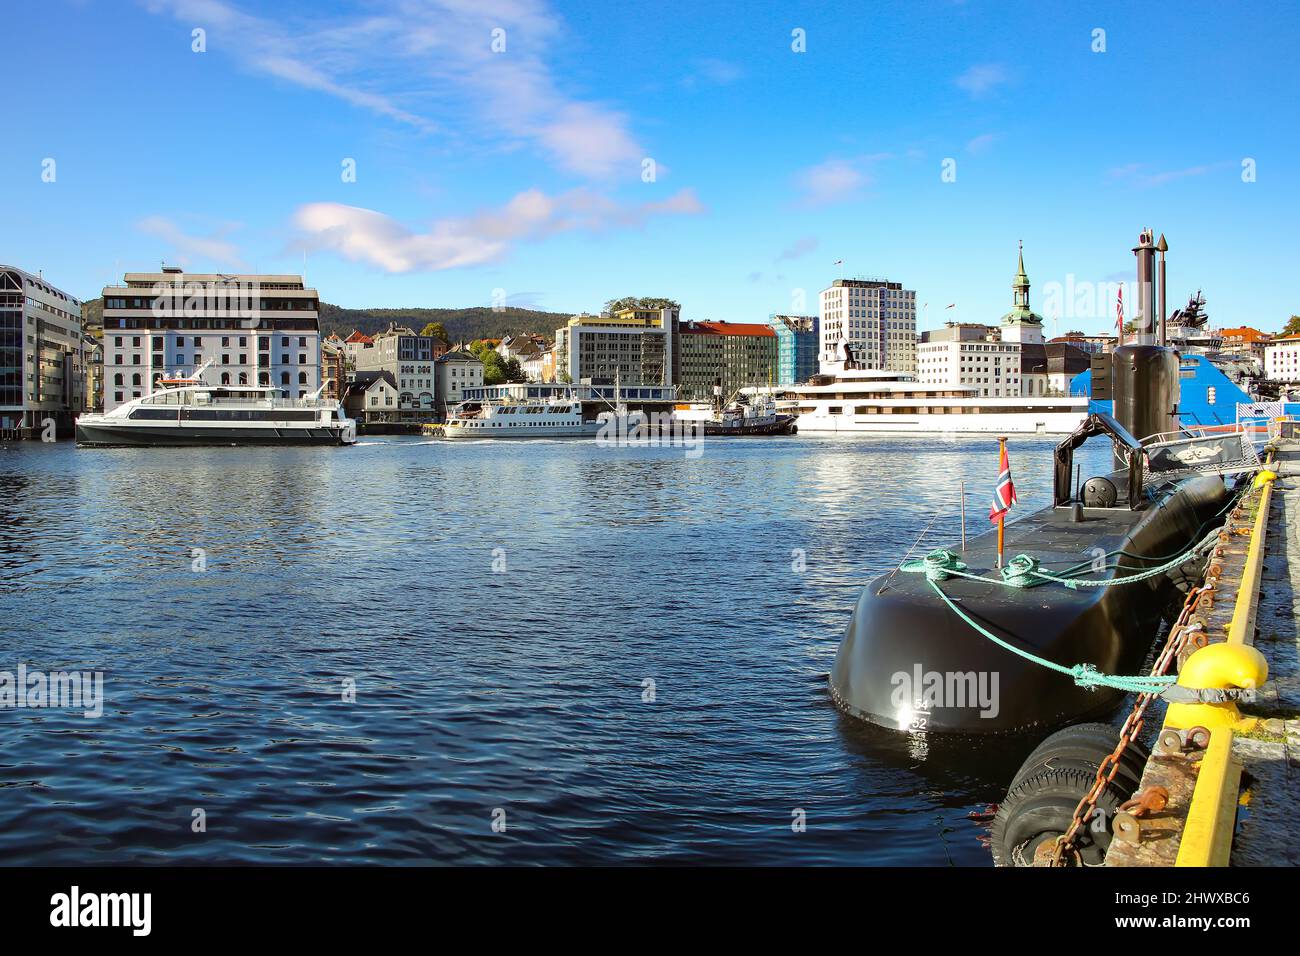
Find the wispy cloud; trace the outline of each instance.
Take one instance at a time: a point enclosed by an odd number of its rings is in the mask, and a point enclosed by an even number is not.
[[[1004,66],[994,63],[974,65],[954,79],[955,84],[974,98],[981,98],[1010,80],[1010,75]]]
[[[745,71],[738,65],[732,62],[720,59],[707,58],[696,61],[694,70],[682,78],[682,85],[688,88],[693,88],[702,83],[707,83],[717,85],[729,85],[742,79]]]
[[[800,193],[801,204],[809,206],[820,206],[838,202],[850,201],[860,198],[865,188],[875,182],[869,168],[876,162],[888,158],[890,154],[874,154],[855,158],[831,158],[799,172],[795,178],[795,184]]]
[[[1130,163],[1107,170],[1107,179],[1114,181],[1122,181],[1144,187],[1152,187],[1182,179],[1202,176],[1214,172],[1235,167],[1235,161],[1222,161],[1177,169],[1152,172],[1149,164],[1139,163]]]
[[[966,145],[966,151],[972,154],[981,154],[986,152],[990,149],[996,138],[995,134],[991,133],[986,133],[977,136],[968,141]]]
[[[539,0],[378,0],[353,15],[293,15],[259,16],[250,2],[247,11],[228,0],[142,0],[148,9],[209,31],[209,56],[227,52],[248,70],[331,96],[358,108],[425,132],[449,137],[464,129],[467,139],[510,146],[532,145],[560,168],[584,177],[639,176],[639,161],[646,153],[631,134],[628,116],[608,105],[565,93],[546,55],[565,36],[562,22]],[[504,52],[492,52],[493,33],[503,29]]]
[[[816,237],[804,237],[797,240],[788,247],[776,258],[775,262],[791,261],[818,249],[819,241]]]
[[[149,216],[137,222],[135,227],[140,231],[163,240],[178,256],[181,265],[189,265],[194,258],[237,269],[246,269],[246,264],[237,245],[225,238],[240,228],[238,223],[225,223],[211,234],[206,236],[189,234],[173,221],[161,216]]]
[[[598,232],[617,227],[638,227],[654,216],[699,214],[704,209],[692,190],[683,190],[664,200],[631,205],[579,188],[552,197],[534,188],[518,194],[504,206],[469,217],[440,219],[423,232],[413,230],[391,217],[373,210],[330,202],[306,204],[297,210],[294,220],[306,249],[331,250],[349,260],[365,262],[391,273],[438,271],[480,265],[501,259],[516,243],[537,240],[561,232]]]

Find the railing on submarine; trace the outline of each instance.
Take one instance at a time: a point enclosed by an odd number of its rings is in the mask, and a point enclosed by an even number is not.
[[[1128,508],[1135,511],[1142,503],[1144,464],[1143,446],[1122,424],[1109,414],[1101,412],[1091,412],[1073,433],[1057,445],[1054,454],[1055,460],[1053,505],[1057,507],[1068,505],[1077,499],[1072,483],[1074,451],[1088,439],[1098,435],[1105,435],[1111,438],[1118,459],[1127,461]]]

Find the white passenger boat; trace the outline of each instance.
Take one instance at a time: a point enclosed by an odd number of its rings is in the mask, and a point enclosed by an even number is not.
[[[319,390],[312,398],[284,399],[278,389],[265,386],[210,386],[202,381],[203,366],[192,377],[163,379],[159,390],[123,404],[106,413],[86,413],[77,418],[75,428],[78,445],[119,446],[202,445],[227,444],[350,444],[356,442],[356,425],[335,400],[319,398]]]
[[[472,387],[464,390],[466,400],[451,408],[444,424],[426,426],[426,432],[450,439],[567,438],[596,438],[602,435],[626,435],[636,428],[646,431],[671,427],[676,393],[674,386],[634,386],[549,383],[513,383],[505,385]]]
[[[804,385],[749,388],[744,392],[771,394],[779,411],[796,413],[799,433],[988,434],[1070,434],[1088,416],[1088,399],[1084,396],[1040,397],[986,397],[974,386],[918,383],[912,375],[894,371],[850,369],[831,375],[817,375]]]
[[[584,419],[582,402],[574,400],[539,399],[512,403],[462,403],[451,410],[439,433],[445,438],[504,438],[595,437],[602,426],[600,421]]]

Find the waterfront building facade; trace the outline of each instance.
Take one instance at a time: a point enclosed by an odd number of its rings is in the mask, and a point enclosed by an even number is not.
[[[459,403],[464,400],[465,389],[484,385],[484,367],[482,362],[466,349],[458,348],[441,355],[436,361],[436,377],[437,399],[440,410],[444,415],[446,409]]]
[[[0,265],[0,429],[7,436],[39,437],[51,421],[56,435],[69,434],[76,416],[89,408],[88,367],[93,347],[82,330],[81,301],[49,284],[40,274],[32,274],[13,266]]]
[[[386,371],[392,375],[398,390],[398,417],[415,418],[432,416],[437,394],[436,375],[436,360],[447,351],[446,345],[437,337],[421,335],[409,328],[392,323],[354,351],[356,371]]]
[[[1016,397],[1022,395],[1021,374],[1021,345],[1017,342],[1003,342],[998,336],[998,330],[984,325],[948,323],[945,328],[924,332],[917,348],[917,382],[924,384],[961,386],[971,386],[979,391],[973,393],[983,397]]]
[[[679,322],[679,310],[671,307],[660,309],[624,309],[612,315],[575,315],[556,332],[556,373],[559,380],[574,382],[613,382],[616,378],[625,385],[667,385],[677,381],[676,357],[677,353],[676,332]]]
[[[357,372],[344,389],[343,405],[347,416],[357,421],[370,423],[395,421],[399,420],[398,409],[398,385],[391,372],[383,370]]]
[[[818,317],[814,316],[771,314],[768,321],[777,338],[777,357],[776,384],[793,384],[807,382],[818,370],[818,355],[820,347]]]
[[[772,326],[752,323],[709,322],[687,321],[679,325],[679,397],[685,401],[711,401],[714,395],[714,385],[721,385],[723,401],[730,399],[737,390],[745,387],[775,384],[778,358],[777,335]]]
[[[151,394],[163,377],[191,375],[200,365],[210,363],[204,379],[210,384],[257,385],[278,388],[284,398],[308,397],[320,387],[319,296],[297,275],[253,275],[187,274],[177,267],[164,267],[160,273],[126,273],[122,285],[104,287],[104,407],[107,412],[129,400]]]
[[[321,342],[321,375],[324,388],[322,396],[342,402],[348,379],[348,373],[354,369],[348,360],[347,353],[343,340],[333,334]]]
[[[842,344],[847,345],[862,368],[898,371],[912,373],[916,371],[917,337],[916,292],[903,288],[901,283],[880,279],[837,279],[819,295],[820,364],[824,367],[837,365],[842,359]]]

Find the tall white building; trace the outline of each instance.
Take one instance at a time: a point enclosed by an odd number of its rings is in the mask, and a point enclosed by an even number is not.
[[[901,283],[866,279],[837,279],[819,295],[820,363],[823,367],[834,365],[842,359],[841,343],[851,347],[853,359],[863,368],[889,370],[911,373],[916,372],[917,344],[916,292],[902,288]]]
[[[306,397],[320,387],[319,298],[316,290],[305,287],[301,275],[187,274],[177,267],[164,267],[160,273],[127,273],[121,286],[104,287],[104,407],[106,411],[134,398],[149,394],[163,377],[190,374],[207,360],[213,362],[203,378],[210,384],[275,386],[286,397]]]
[[[74,417],[87,409],[87,363],[92,346],[83,332],[80,301],[49,284],[41,275],[28,273],[14,266],[0,265],[0,429],[20,431],[24,436],[39,437],[47,421],[53,421],[57,435],[71,430]]]

